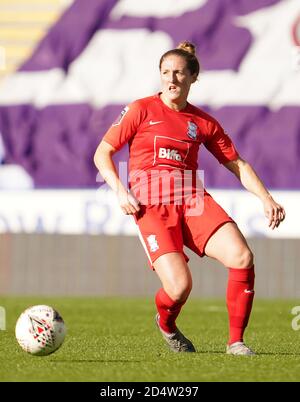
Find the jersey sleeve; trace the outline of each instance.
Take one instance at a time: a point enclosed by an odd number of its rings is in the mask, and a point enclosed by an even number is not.
[[[236,160],[239,156],[239,155],[232,141],[228,135],[224,131],[222,127],[216,122],[213,126],[211,134],[208,137],[204,144],[207,149],[215,156],[219,163],[224,164],[231,161]]]
[[[140,104],[136,101],[129,105],[124,108],[118,117],[112,125],[108,130],[103,137],[103,140],[113,146],[117,150],[121,149],[123,145],[125,145],[135,135],[137,131],[139,126],[143,120],[143,110]]]

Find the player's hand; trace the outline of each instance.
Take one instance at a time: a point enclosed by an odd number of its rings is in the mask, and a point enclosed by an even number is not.
[[[118,200],[121,208],[125,215],[132,215],[139,211],[140,209],[138,200],[135,198],[131,192],[121,192],[118,196]]]
[[[269,226],[273,231],[273,229],[278,227],[280,224],[285,218],[285,211],[283,207],[279,204],[275,202],[271,196],[269,195],[264,201],[264,209],[265,215],[268,219],[269,221]]]

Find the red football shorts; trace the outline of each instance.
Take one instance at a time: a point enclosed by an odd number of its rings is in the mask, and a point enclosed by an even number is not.
[[[202,199],[201,213],[197,214],[189,213],[189,208],[185,205],[167,205],[163,204],[153,205],[140,205],[140,211],[134,216],[138,227],[139,236],[148,257],[151,268],[156,259],[162,255],[172,252],[182,252],[187,262],[189,259],[183,251],[183,245],[189,248],[201,257],[205,255],[205,247],[209,239],[216,231],[220,227],[227,222],[234,222],[215,200],[205,190]]]

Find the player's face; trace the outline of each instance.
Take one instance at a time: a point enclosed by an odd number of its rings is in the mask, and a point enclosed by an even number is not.
[[[169,102],[176,103],[184,103],[187,99],[191,84],[196,81],[196,75],[191,75],[186,63],[185,59],[179,56],[175,55],[170,55],[163,60],[160,73],[161,77],[162,91],[163,95]]]

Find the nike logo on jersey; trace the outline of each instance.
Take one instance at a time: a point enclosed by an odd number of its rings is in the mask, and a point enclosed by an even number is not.
[[[163,121],[154,121],[150,120],[149,123],[151,125],[153,125],[163,123]]]

